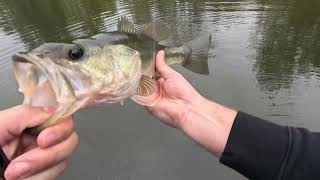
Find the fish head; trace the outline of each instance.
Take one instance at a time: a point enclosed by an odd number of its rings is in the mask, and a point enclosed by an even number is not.
[[[25,95],[24,104],[29,104],[33,106],[46,106],[69,109],[60,116],[66,116],[87,105],[92,105],[102,103],[113,103],[118,102],[134,94],[137,88],[141,75],[141,62],[140,53],[126,46],[122,45],[95,44],[82,41],[76,41],[72,44],[54,43],[47,43],[27,53],[18,53],[12,57],[16,78],[19,85],[19,90]]]

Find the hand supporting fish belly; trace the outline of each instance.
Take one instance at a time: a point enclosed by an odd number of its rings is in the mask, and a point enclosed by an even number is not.
[[[205,34],[179,47],[173,47],[171,43],[172,36],[169,29],[165,24],[158,22],[154,22],[150,23],[140,30],[136,29],[132,23],[125,18],[120,18],[118,25],[118,31],[102,33],[87,39],[81,39],[75,40],[72,44],[56,43],[47,43],[27,53],[18,53],[12,57],[16,77],[19,87],[19,91],[24,94],[24,104],[28,104],[33,106],[52,107],[56,109],[55,113],[44,123],[39,126],[32,129],[32,133],[38,133],[45,128],[54,124],[63,118],[69,116],[78,110],[93,105],[120,102],[129,97],[139,104],[146,106],[151,106],[155,103],[159,93],[155,93],[158,89],[155,77],[155,54],[160,50],[164,50],[167,57],[166,62],[169,64],[175,64],[179,63],[191,71],[202,74],[209,74],[207,61],[208,57],[208,52],[211,40],[211,34]],[[155,47],[151,51],[150,47]]]

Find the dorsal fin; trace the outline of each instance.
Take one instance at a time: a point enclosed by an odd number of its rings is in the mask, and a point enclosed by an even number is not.
[[[142,34],[146,35],[151,38],[155,40],[156,41],[160,42],[169,39],[171,36],[171,31],[169,27],[165,24],[161,22],[150,22],[143,28],[142,33]]]
[[[103,32],[105,33],[101,33],[93,36],[90,38],[93,39],[97,41],[102,45],[109,44],[115,44],[122,41],[126,39],[128,39],[128,35],[124,33],[118,32]]]
[[[118,21],[118,27],[117,27],[119,32],[124,32],[130,34],[139,34],[139,32],[135,27],[133,23],[126,17],[121,17]]]

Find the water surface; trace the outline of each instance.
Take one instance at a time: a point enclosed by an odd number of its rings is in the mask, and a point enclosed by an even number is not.
[[[180,44],[191,39],[203,31],[209,31],[213,35],[209,58],[210,76],[204,76],[193,73],[179,66],[173,67],[181,73],[206,97],[234,108],[239,109],[280,124],[310,128],[316,131],[320,130],[320,113],[318,104],[320,97],[320,0],[233,0],[229,1],[181,0],[106,0],[0,0],[0,108],[4,109],[21,103],[22,97],[17,91],[17,85],[13,76],[10,58],[15,52],[30,50],[45,42],[69,42],[76,38],[87,37],[101,32],[115,30],[118,18],[125,15],[140,26],[153,20],[158,20],[168,24],[176,35],[175,41]],[[219,164],[217,160],[176,130],[162,124],[140,107],[129,100],[123,108],[118,104],[81,111],[75,115],[76,128],[80,136],[81,142],[80,147],[71,159],[68,168],[59,179],[140,180],[175,180],[244,179],[243,177]]]

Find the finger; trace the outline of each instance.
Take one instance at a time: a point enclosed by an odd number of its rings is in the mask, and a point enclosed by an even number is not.
[[[53,166],[66,159],[70,156],[75,149],[78,143],[78,137],[76,133],[73,133],[68,139],[61,143],[52,147],[45,149],[37,148],[30,151],[18,157],[12,161],[7,168],[5,172],[5,177],[8,179],[19,179],[20,177],[24,177],[39,173]]]
[[[2,138],[0,139],[0,143],[1,145],[12,138],[20,135],[26,128],[33,127],[43,122],[50,117],[52,113],[54,110],[52,109],[36,107],[32,107],[27,105],[20,105],[6,110],[0,111],[0,134]]]
[[[160,78],[158,81],[158,83],[160,86],[161,88],[165,82],[165,79],[164,78]]]
[[[23,180],[52,180],[56,179],[56,177],[60,175],[65,169],[67,165],[67,161],[65,160],[54,166],[46,170],[36,174],[32,175],[28,177],[24,177]]]
[[[39,135],[37,139],[37,143],[40,148],[47,148],[51,146],[55,145],[67,139],[73,132],[74,131],[73,126],[73,121],[71,117],[69,117],[64,119],[57,124],[42,131]]]
[[[165,63],[165,54],[163,50],[162,50],[158,52],[156,58],[156,68],[159,72],[163,78],[167,79],[169,77],[173,74],[175,73],[175,71]]]

